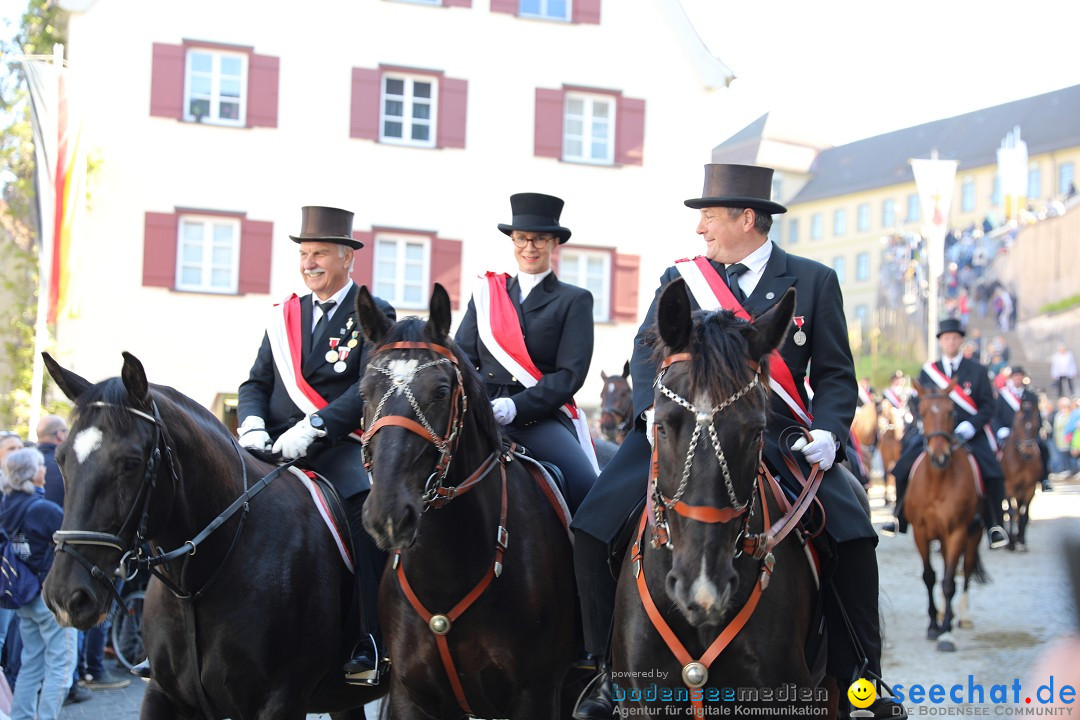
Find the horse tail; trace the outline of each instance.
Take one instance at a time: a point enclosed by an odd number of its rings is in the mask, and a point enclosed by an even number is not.
[[[972,574],[972,578],[979,584],[988,584],[992,579],[983,563],[981,555],[977,553],[976,554],[975,562]]]

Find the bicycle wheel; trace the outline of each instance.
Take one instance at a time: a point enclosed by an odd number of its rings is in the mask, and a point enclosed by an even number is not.
[[[125,595],[124,599],[128,607],[128,612],[118,611],[113,621],[111,629],[111,641],[117,660],[129,670],[135,665],[147,658],[142,639],[142,616],[145,591],[139,590]]]

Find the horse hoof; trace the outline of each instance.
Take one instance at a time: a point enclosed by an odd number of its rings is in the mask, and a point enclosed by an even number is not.
[[[940,629],[936,628],[929,628],[927,632],[927,641],[937,641],[941,633]]]
[[[956,646],[949,633],[945,633],[939,637],[937,644],[937,650],[940,652],[956,652]]]
[[[1026,553],[1029,551],[1028,546],[1024,543],[1017,543],[1016,550],[1022,553]]]
[[[958,627],[962,629],[973,629],[974,626],[972,621],[969,619],[960,619],[958,622]]]

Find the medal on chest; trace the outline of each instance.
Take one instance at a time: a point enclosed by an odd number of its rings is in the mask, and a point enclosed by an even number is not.
[[[339,353],[337,349],[340,342],[340,337],[329,338],[329,349],[324,356],[327,363],[336,363],[339,359]]]
[[[802,346],[807,342],[807,337],[805,333],[802,329],[805,321],[805,316],[796,316],[792,318],[797,330],[792,337],[792,339],[796,345]]]

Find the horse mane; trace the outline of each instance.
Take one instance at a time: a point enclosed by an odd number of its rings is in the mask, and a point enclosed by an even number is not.
[[[475,424],[475,432],[481,434],[489,448],[497,449],[502,447],[502,432],[495,420],[487,399],[486,388],[473,363],[448,336],[435,341],[450,350],[457,360],[457,365],[461,372],[465,393],[469,401],[470,412],[466,413],[465,422]],[[431,342],[432,338],[426,332],[427,322],[417,317],[406,317],[393,325],[387,334],[377,346],[376,351],[383,346],[395,342]]]
[[[680,349],[691,353],[689,379],[691,396],[728,397],[742,389],[746,382],[744,368],[748,373],[749,345],[742,331],[751,324],[728,310],[709,311],[697,310],[691,314],[692,327],[688,347]],[[654,346],[653,358],[658,364],[668,355],[676,351],[665,344],[655,327],[646,334],[646,341]],[[760,363],[763,386],[767,388],[768,362],[767,358]]]

